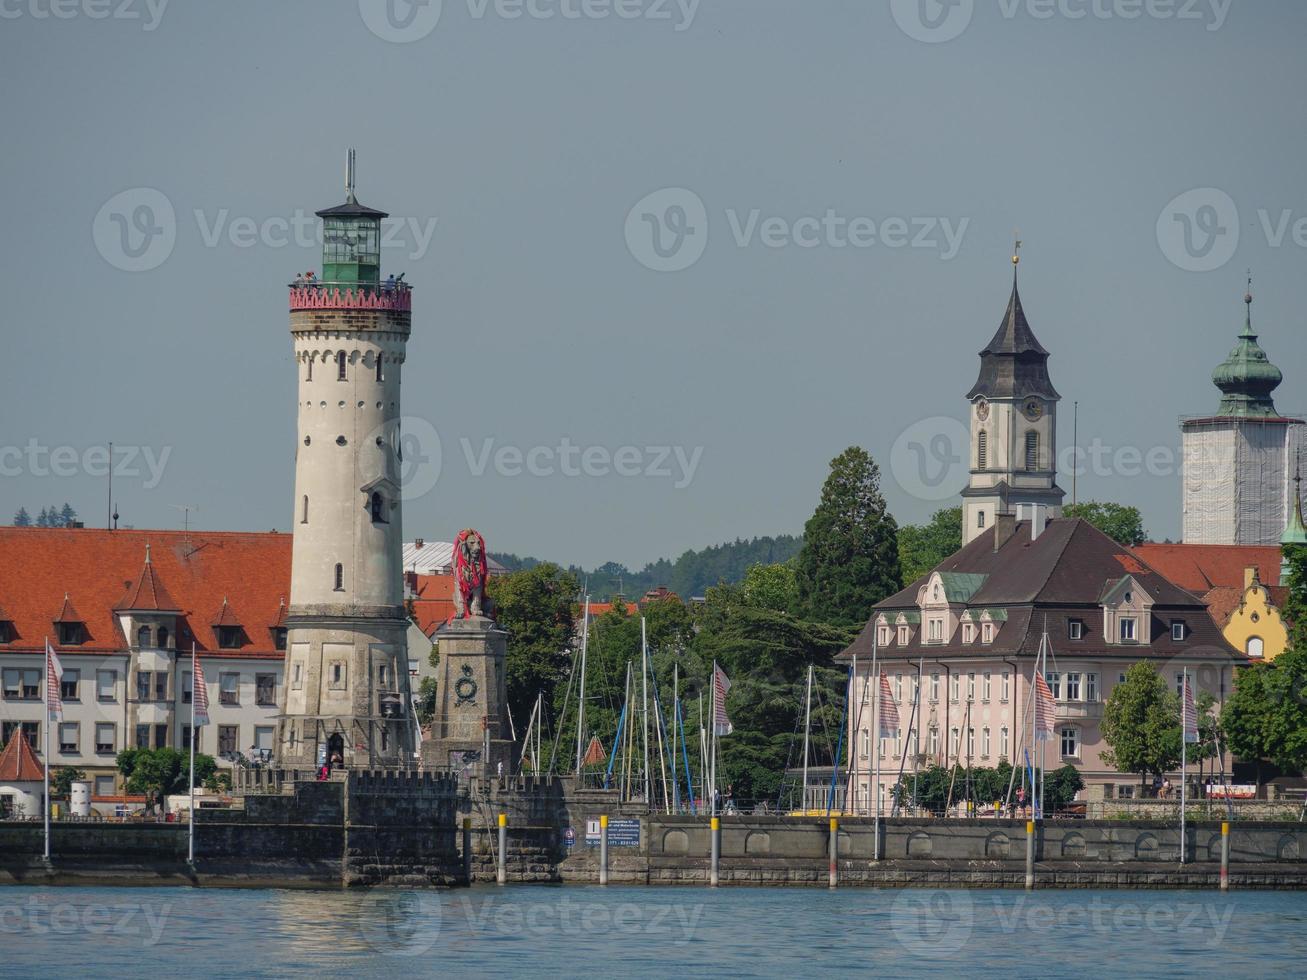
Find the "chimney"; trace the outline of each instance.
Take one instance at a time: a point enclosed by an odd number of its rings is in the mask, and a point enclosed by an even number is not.
[[[420,550],[424,547],[424,538],[417,538],[415,542],[415,549]]]
[[[1030,537],[1032,542],[1036,540],[1042,533],[1046,526],[1047,514],[1047,509],[1043,504],[1037,503],[1033,503],[1029,505],[1031,525]]]
[[[997,513],[995,517],[994,530],[994,543],[993,550],[996,552],[1014,535],[1017,521],[1016,515],[1009,513]]]

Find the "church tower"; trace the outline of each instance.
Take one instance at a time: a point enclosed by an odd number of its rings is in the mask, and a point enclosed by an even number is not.
[[[1245,295],[1245,324],[1230,355],[1213,371],[1212,380],[1222,395],[1215,415],[1186,418],[1182,423],[1182,537],[1185,544],[1276,545],[1291,516],[1294,466],[1304,427],[1301,419],[1282,416],[1271,397],[1283,376],[1260,346],[1251,323],[1251,288]]]
[[[968,485],[962,492],[963,543],[970,542],[991,527],[998,513],[1015,513],[1019,504],[1042,504],[1050,517],[1060,516],[1064,491],[1056,484],[1056,409],[1060,396],[1052,386],[1047,367],[1048,354],[1033,334],[1021,304],[1017,283],[1018,254],[1013,253],[1013,289],[1003,320],[994,336],[980,354],[981,364],[978,379],[966,396],[970,402],[970,472]]]
[[[354,195],[354,151],[348,151],[345,204],[317,212],[323,231],[322,277],[300,276],[290,287],[290,328],[298,381],[293,550],[286,667],[278,747],[280,765],[308,769],[336,756],[346,768],[406,768],[413,764],[416,736],[408,709],[407,626],[402,579],[402,513],[398,478],[401,368],[410,331],[411,293],[407,283],[381,279],[379,244],[384,213],[361,205]]]

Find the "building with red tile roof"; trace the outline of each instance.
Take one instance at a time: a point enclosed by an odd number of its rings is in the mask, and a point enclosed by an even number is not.
[[[1268,586],[1280,586],[1281,549],[1277,546],[1144,543],[1131,549],[1150,566],[1179,586],[1200,596],[1215,588],[1243,588],[1246,568],[1256,568],[1260,582]]]
[[[9,740],[0,753],[0,818],[18,815],[35,816],[40,815],[44,789],[45,770],[27,738],[15,737]]]

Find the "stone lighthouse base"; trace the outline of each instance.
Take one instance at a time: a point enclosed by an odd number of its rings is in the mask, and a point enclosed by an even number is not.
[[[423,769],[453,769],[465,775],[496,776],[501,763],[506,774],[514,770],[514,746],[507,714],[505,664],[507,633],[487,617],[471,617],[449,621],[434,634],[439,656],[437,696],[430,737],[422,742],[421,755]]]

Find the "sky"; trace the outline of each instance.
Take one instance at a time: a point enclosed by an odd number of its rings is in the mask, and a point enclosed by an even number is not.
[[[1079,402],[1079,444],[1099,447],[1076,480],[1078,497],[1136,504],[1155,539],[1180,536],[1179,417],[1213,412],[1220,397],[1209,376],[1235,343],[1251,268],[1254,325],[1286,380],[1275,395],[1281,411],[1307,411],[1307,192],[1304,185],[1307,6],[1296,0],[701,0],[222,0],[0,0],[5,235],[0,243],[4,354],[0,364],[0,517],[68,500],[93,527],[108,521],[108,443],[113,442],[114,500],[124,526],[245,530],[290,529],[297,423],[285,283],[321,262],[312,212],[342,202],[345,148],[358,148],[358,199],[392,214],[381,263],[414,285],[413,331],[404,368],[406,536],[449,540],[460,527],[478,527],[492,549],[593,566],[612,559],[631,566],[739,537],[802,531],[834,455],[859,444],[877,459],[890,509],[903,524],[955,503],[964,478],[966,395],[1009,297],[1014,231],[1022,239],[1021,295],[1060,394],[1059,447],[1071,445],[1073,402]]]

